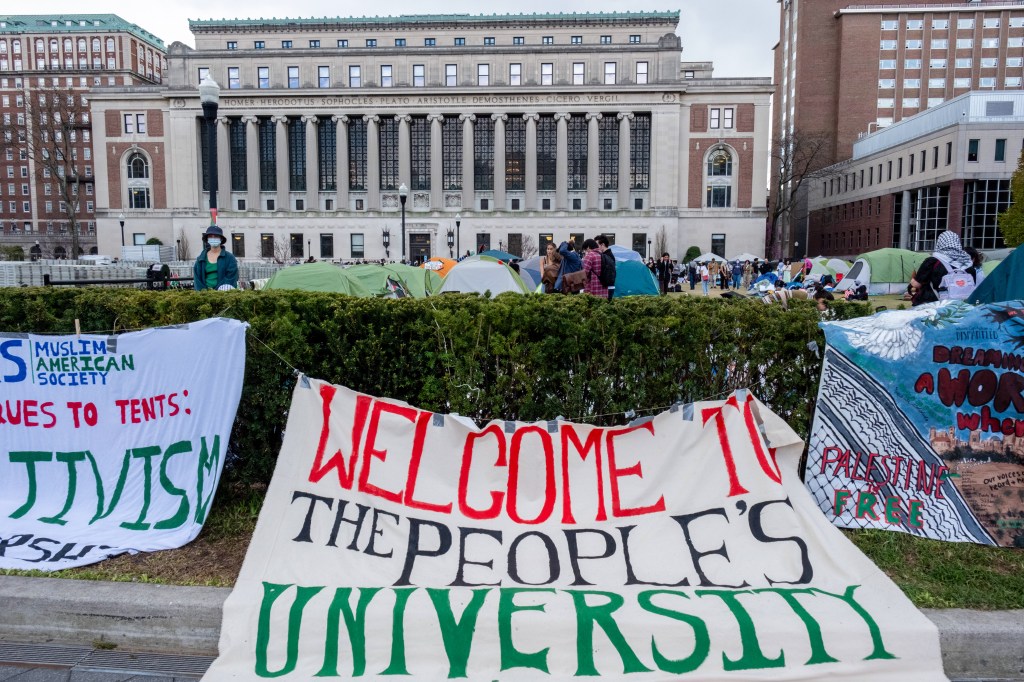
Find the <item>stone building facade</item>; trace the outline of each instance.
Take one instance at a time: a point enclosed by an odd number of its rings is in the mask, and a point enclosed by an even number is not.
[[[494,247],[527,254],[546,242],[606,234],[646,255],[660,242],[676,257],[691,245],[730,254],[763,251],[771,79],[715,79],[709,62],[682,63],[677,12],[191,21],[196,49],[175,42],[169,49],[165,88],[98,88],[90,95],[95,116],[106,123],[96,137],[100,253],[117,253],[119,215],[124,211],[128,233],[189,245],[193,256],[209,216],[210,144],[196,89],[201,79],[210,76],[221,86],[216,132],[219,221],[238,256],[249,258],[399,259],[414,259]],[[125,116],[143,113],[149,122],[145,135],[124,128]],[[149,191],[150,207],[131,207],[132,190]],[[400,187],[407,187],[404,243],[402,237]]]

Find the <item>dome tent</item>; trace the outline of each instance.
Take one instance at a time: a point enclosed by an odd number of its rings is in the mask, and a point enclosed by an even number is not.
[[[284,268],[275,273],[265,284],[264,289],[288,289],[340,293],[358,297],[371,297],[371,293],[359,280],[344,269],[329,262],[319,262],[297,265]]]
[[[467,259],[452,267],[437,293],[463,292],[468,293],[488,293],[495,295],[506,292],[511,292],[525,294],[530,292],[519,276],[508,265],[492,260],[475,260]]]
[[[857,280],[867,286],[869,295],[878,295],[903,293],[913,274],[929,254],[894,248],[885,248],[862,254],[858,257],[842,281],[834,289],[841,292],[854,286]]]
[[[630,260],[616,262],[616,277],[613,298],[620,298],[628,296],[647,295],[656,296],[660,294],[658,283],[648,267],[642,261]]]

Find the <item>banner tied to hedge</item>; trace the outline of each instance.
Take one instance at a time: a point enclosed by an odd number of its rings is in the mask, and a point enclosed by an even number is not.
[[[943,680],[936,629],[877,568],[823,518],[795,473],[803,442],[784,422],[746,392],[737,392],[729,400],[681,406],[630,426],[609,428],[558,421],[531,423],[493,421],[481,428],[457,416],[437,414],[303,377],[294,392],[282,451],[239,580],[225,605],[219,657],[204,678],[209,681],[266,679],[560,680],[576,677],[725,680]]]
[[[89,335],[50,336],[0,333],[0,568],[54,570],[90,564],[119,553],[178,548],[195,538],[204,523],[218,483],[242,387],[245,359],[245,324],[236,320],[210,319],[188,325],[107,336]]]
[[[1024,547],[1024,300],[975,307],[953,301],[924,305],[908,311],[892,311],[850,321],[824,324],[827,347],[804,479],[826,517],[841,527],[890,529],[941,540]]]

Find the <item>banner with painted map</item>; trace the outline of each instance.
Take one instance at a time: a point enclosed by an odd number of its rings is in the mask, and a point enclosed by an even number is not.
[[[680,405],[627,426],[606,427],[555,420],[530,423],[494,420],[483,425],[301,376],[293,395],[284,442],[238,581],[224,606],[219,656],[204,678],[208,681],[362,679],[548,681],[576,678],[651,681],[826,680],[914,682],[944,680],[936,628],[877,567],[819,513],[796,471],[804,444],[787,424],[747,392],[736,392],[728,400]]]
[[[177,548],[197,537],[207,516],[221,475],[243,382],[245,359],[245,324],[236,320],[210,319],[190,324],[114,335],[83,334],[58,336],[0,332],[0,568],[50,571],[94,563],[119,553]]]
[[[804,480],[823,513],[839,527],[888,529],[941,540],[1024,548],[1024,300],[975,306],[956,301],[947,301],[840,322],[823,323],[827,344]]]

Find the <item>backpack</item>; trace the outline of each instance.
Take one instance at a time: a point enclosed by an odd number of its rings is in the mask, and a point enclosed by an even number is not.
[[[607,249],[600,253],[601,257],[601,268],[598,279],[602,286],[607,287],[614,286],[616,278],[616,262],[613,254],[610,249]]]
[[[942,264],[948,273],[942,277],[940,285],[936,292],[938,300],[966,300],[977,286],[977,278],[972,267],[965,269],[957,268],[949,261],[942,257],[934,256]]]

